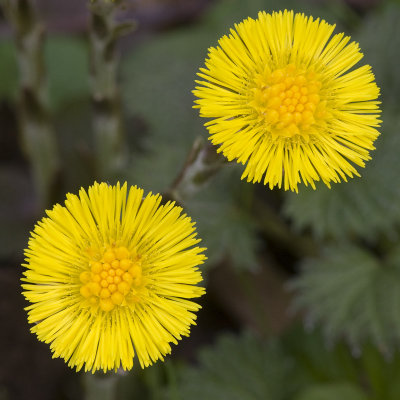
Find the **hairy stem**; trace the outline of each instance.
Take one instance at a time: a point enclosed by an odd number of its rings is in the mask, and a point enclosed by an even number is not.
[[[117,76],[119,64],[119,58],[116,46],[118,37],[132,29],[133,25],[129,23],[117,23],[116,14],[120,1],[98,0],[88,4],[91,11],[90,22],[90,42],[91,76],[92,99],[94,110],[94,116],[93,125],[95,137],[95,151],[97,167],[97,174],[100,179],[111,180],[115,179],[127,164],[127,148],[124,138],[121,102]]]
[[[59,158],[55,135],[50,119],[50,114],[48,106],[46,79],[43,51],[44,39],[44,29],[37,16],[34,4],[27,0],[0,0],[5,17],[13,27],[17,50],[17,58],[19,70],[19,98],[17,111],[19,123],[21,143],[23,149],[32,166],[34,180],[41,206],[46,207],[53,203],[56,179],[59,168]]]
[[[184,166],[171,186],[165,193],[165,198],[175,200],[178,202],[182,202],[186,199],[191,197],[205,186],[205,185],[222,167],[225,163],[225,158],[214,150],[216,149],[208,142],[205,143],[202,139],[197,139],[194,143],[190,152],[187,158]]]
[[[117,388],[119,380],[119,373],[110,372],[105,374],[101,372],[97,372],[94,374],[87,372],[83,376],[83,381],[85,394],[84,400],[117,400]]]

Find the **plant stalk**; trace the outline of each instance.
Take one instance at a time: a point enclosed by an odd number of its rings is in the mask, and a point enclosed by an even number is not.
[[[120,1],[99,0],[89,3],[90,13],[90,33],[89,31],[92,100],[94,111],[93,125],[95,140],[95,152],[97,168],[97,175],[100,180],[115,180],[127,164],[128,151],[124,136],[121,99],[117,76],[119,64],[119,57],[116,47],[118,37],[132,30],[133,23],[117,23],[116,16]]]
[[[0,0],[5,17],[13,28],[16,45],[16,50],[19,73],[19,90],[17,111],[18,115],[21,146],[32,167],[34,180],[40,206],[45,208],[50,206],[55,201],[55,186],[60,164],[56,139],[50,117],[47,94],[47,86],[43,52],[44,42],[44,27],[38,19],[34,3],[29,0]]]
[[[117,400],[117,389],[119,378],[119,374],[112,372],[107,373],[97,372],[93,374],[89,372],[83,374],[83,383],[85,391],[85,400]]]
[[[215,147],[207,141],[206,143],[202,138],[195,139],[195,141],[189,153],[185,163],[182,169],[173,183],[164,195],[166,199],[172,199],[180,203],[191,197],[204,187],[210,179],[216,175],[226,162],[226,159],[220,154],[215,151]]]

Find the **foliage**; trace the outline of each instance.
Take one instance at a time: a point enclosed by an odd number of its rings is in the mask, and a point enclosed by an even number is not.
[[[296,326],[279,339],[260,339],[248,334],[232,335],[221,335],[215,344],[200,351],[197,367],[175,369],[178,373],[178,395],[173,398],[189,398],[193,400],[209,398],[218,400],[227,399],[254,400],[258,399],[279,400],[335,400],[339,398],[346,400],[397,400],[400,393],[400,386],[398,382],[400,375],[400,356],[396,352],[391,360],[387,360],[371,345],[363,346],[360,357],[355,357],[343,343],[338,343],[334,346],[327,347],[318,331],[308,333]],[[171,388],[166,387],[166,392],[170,392]]]
[[[400,320],[398,311],[400,307],[400,249],[396,248],[386,253],[382,258],[378,258],[366,250],[352,245],[330,246],[320,258],[305,260],[302,266],[302,273],[292,281],[291,287],[298,291],[294,304],[298,308],[305,308],[307,312],[307,319],[311,324],[322,323],[325,335],[330,340],[335,340],[344,336],[352,346],[357,346],[369,339],[373,341],[381,351],[389,353],[400,344]]]
[[[398,351],[394,352],[390,358],[386,357],[374,346],[369,343],[363,345],[356,351],[352,350],[342,341],[328,345],[319,330],[307,331],[295,327],[282,337],[282,345],[287,355],[294,358],[295,369],[292,370],[293,374],[290,378],[298,382],[301,389],[297,391],[293,400],[308,399],[307,395],[311,396],[321,395],[321,399],[339,398],[334,396],[342,395],[344,400],[356,400],[365,398],[369,400],[397,400],[400,395],[400,355]]]
[[[336,383],[334,384],[322,384],[316,385],[306,389],[299,395],[295,397],[295,400],[335,400],[339,399],[350,400],[367,400],[366,395],[357,387],[353,385],[345,383]]]
[[[294,390],[286,381],[287,374],[293,366],[292,361],[285,357],[279,344],[274,342],[263,342],[249,335],[243,335],[239,337],[229,336],[221,336],[214,347],[201,351],[199,357],[200,367],[198,368],[184,370],[181,380],[182,384],[180,388],[181,398],[186,398],[194,400],[200,399],[231,400],[260,400],[265,399],[278,400],[288,398],[288,390]]]
[[[365,61],[371,65],[376,76],[377,83],[382,89],[382,100],[385,107],[399,107],[398,98],[398,94],[400,90],[400,77],[398,73],[399,54],[398,50],[400,46],[400,27],[397,22],[400,17],[400,3],[399,2],[388,3],[378,12],[373,13],[367,17],[354,38],[359,41],[365,56]]]

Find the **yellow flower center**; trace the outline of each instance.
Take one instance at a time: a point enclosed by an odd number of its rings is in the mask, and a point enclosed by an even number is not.
[[[316,73],[312,71],[306,71],[291,64],[286,67],[281,69],[277,69],[272,72],[261,74],[256,78],[256,87],[254,90],[254,98],[251,103],[256,110],[263,121],[270,127],[271,133],[289,137],[300,134],[309,135],[311,126],[326,118],[326,101],[321,101],[320,91],[321,87],[321,83]]]
[[[126,305],[127,296],[132,293],[132,289],[140,287],[142,283],[142,268],[139,260],[132,260],[132,256],[128,250],[124,247],[108,248],[103,255],[102,259],[98,261],[94,260],[90,261],[90,270],[80,273],[80,280],[82,283],[80,290],[81,295],[93,306],[99,306],[104,311],[111,311],[115,306]]]

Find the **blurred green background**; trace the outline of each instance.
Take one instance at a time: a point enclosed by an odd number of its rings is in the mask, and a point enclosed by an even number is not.
[[[108,174],[99,169],[94,134],[99,111],[91,99],[94,79],[89,57],[89,6],[84,0],[61,2],[42,0],[36,2],[38,14],[47,30],[44,46],[46,86],[42,88],[48,97],[46,121],[53,127],[59,154],[59,167],[53,184],[51,201],[62,201],[66,192],[77,192],[80,187],[104,180],[114,184],[116,179],[143,187],[147,191],[165,193],[181,170],[196,137],[208,137],[203,121],[192,107],[196,73],[203,64],[208,50],[233,24],[262,10],[292,9],[327,20],[359,42],[365,57],[361,62],[371,64],[381,91],[383,125],[372,158],[358,178],[332,186],[331,190],[320,184],[315,192],[301,185],[299,195],[240,182],[242,166],[226,165],[200,192],[182,202],[188,214],[195,219],[209,258],[203,269],[208,294],[200,300],[203,307],[190,337],[175,346],[167,360],[142,371],[137,366],[118,380],[74,373],[61,359],[52,360],[50,349],[29,333],[19,282],[24,249],[33,223],[44,215],[44,204],[18,129],[19,86],[18,57],[11,27],[2,15],[0,27],[0,399],[101,399],[110,389],[116,399],[189,400],[211,399],[222,400],[400,400],[400,391],[400,201],[400,118],[399,114],[400,80],[400,3],[395,1],[183,0],[132,0],[120,3],[116,17],[121,25],[134,20],[135,30],[118,38],[115,64],[118,69],[119,101],[118,118],[122,121],[118,173]]]

